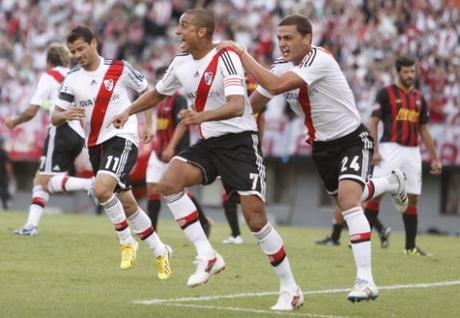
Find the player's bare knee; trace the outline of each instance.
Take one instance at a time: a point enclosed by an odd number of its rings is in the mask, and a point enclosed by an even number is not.
[[[158,193],[160,193],[163,197],[167,196],[181,192],[181,191],[185,188],[176,182],[169,181],[165,180],[166,181],[161,180],[158,184]]]
[[[110,199],[113,193],[114,192],[110,189],[106,187],[102,186],[96,184],[96,185],[94,188],[94,192],[97,199],[100,203],[106,202]]]
[[[129,216],[137,212],[139,208],[136,202],[131,200],[126,201],[126,200],[121,201],[121,202],[126,215]]]
[[[343,212],[358,206],[360,206],[360,202],[354,198],[347,197],[345,196],[341,196],[339,195],[337,200],[339,209]]]
[[[265,207],[263,202],[257,199],[253,199],[249,200],[242,199],[242,204],[243,212],[245,216],[249,229],[253,232],[258,232],[267,224],[267,220]]]

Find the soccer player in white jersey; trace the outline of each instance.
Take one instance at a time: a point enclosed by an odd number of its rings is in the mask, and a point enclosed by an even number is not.
[[[203,139],[173,158],[159,182],[159,189],[178,224],[195,247],[197,252],[196,263],[196,272],[189,277],[187,285],[193,287],[207,282],[211,275],[219,272],[225,268],[224,260],[214,249],[206,237],[199,223],[196,208],[184,191],[185,187],[200,184],[210,184],[220,175],[226,191],[231,196],[239,197],[247,223],[264,253],[268,256],[273,269],[280,282],[280,294],[277,302],[271,309],[276,310],[293,310],[303,305],[303,294],[294,279],[284,247],[282,238],[267,220],[265,208],[265,171],[258,141],[256,124],[251,109],[244,82],[244,71],[237,55],[231,51],[218,51],[212,41],[215,22],[212,16],[207,10],[196,9],[186,11],[181,17],[176,32],[180,40],[181,53],[174,58],[163,78],[157,83],[156,88],[143,94],[126,110],[113,118],[114,125],[121,128],[129,122],[130,115],[155,106],[168,95],[172,95],[179,87],[183,88],[185,95],[194,105],[193,109],[183,111],[181,125],[199,125]]]
[[[130,227],[152,250],[156,258],[157,272],[159,279],[168,279],[171,274],[169,262],[170,248],[162,242],[153,228],[150,219],[138,205],[132,193],[128,175],[137,159],[138,145],[137,119],[133,116],[123,129],[116,129],[109,123],[112,116],[128,107],[131,103],[130,98],[133,91],[140,93],[147,89],[147,83],[143,76],[127,62],[105,59],[98,55],[96,39],[91,29],[85,26],[76,26],[67,37],[67,44],[72,55],[79,64],[68,73],[62,84],[56,105],[52,115],[52,123],[58,125],[73,119],[82,120],[91,163],[95,175],[94,194],[114,226],[120,242],[121,260],[121,269],[127,269],[134,265],[138,244],[131,234]]]
[[[24,226],[16,230],[14,234],[25,236],[34,236],[38,234],[38,227],[44,209],[48,203],[50,193],[84,190],[88,191],[92,184],[92,179],[72,177],[66,175],[73,166],[73,162],[82,150],[84,145],[83,130],[79,121],[70,121],[58,127],[51,125],[48,129],[48,134],[45,141],[39,167],[33,182],[32,200],[29,210],[28,218]],[[47,69],[40,77],[28,108],[15,117],[8,118],[4,124],[11,129],[34,118],[41,107],[47,108],[57,102],[58,88],[69,70],[70,54],[65,45],[54,43],[48,47],[46,59]]]
[[[262,85],[251,96],[251,102],[255,112],[274,95],[283,93],[292,109],[303,118],[308,131],[307,141],[312,144],[314,161],[321,178],[329,194],[334,196],[348,226],[357,272],[354,288],[348,295],[348,299],[353,302],[362,300],[375,299],[379,294],[374,282],[371,267],[371,246],[370,242],[371,230],[360,204],[362,200],[366,200],[387,191],[393,194],[395,203],[400,209],[404,209],[407,204],[404,175],[400,170],[396,170],[387,178],[374,179],[368,182],[369,170],[371,163],[373,142],[367,130],[361,123],[352,92],[338,64],[329,52],[319,47],[312,46],[312,26],[308,19],[300,15],[291,15],[282,19],[278,26],[277,34],[282,57],[275,62],[270,72],[250,56],[242,46],[230,41],[223,42],[219,47],[232,47],[237,51],[245,68]]]

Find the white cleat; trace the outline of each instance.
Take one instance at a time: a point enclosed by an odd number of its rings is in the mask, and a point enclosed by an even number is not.
[[[28,227],[24,226],[14,231],[14,234],[21,236],[37,236],[39,232],[37,227],[36,226]]]
[[[196,272],[189,277],[187,282],[187,286],[191,287],[195,287],[199,285],[203,284],[207,282],[211,276],[217,274],[221,272],[225,269],[225,263],[221,255],[220,256],[217,252],[215,257],[211,259],[204,259],[197,257],[194,263],[196,266]]]
[[[389,193],[393,196],[393,202],[397,210],[401,212],[405,212],[408,206],[408,198],[406,190],[406,177],[404,173],[399,169],[394,169],[389,177],[387,177],[389,183],[393,184],[398,183],[397,191]]]
[[[302,291],[299,286],[297,286],[295,292],[285,291],[280,291],[279,296],[277,303],[273,306],[272,305],[271,310],[282,311],[292,311],[297,309],[304,305],[304,296]]]
[[[232,244],[239,245],[244,243],[244,240],[242,236],[241,235],[235,236],[237,237],[230,236],[222,241],[223,244]]]
[[[359,302],[363,300],[375,300],[378,296],[378,289],[375,285],[370,283],[367,281],[361,279],[357,279],[353,288],[349,294],[348,293],[347,299],[353,303],[355,302]]]

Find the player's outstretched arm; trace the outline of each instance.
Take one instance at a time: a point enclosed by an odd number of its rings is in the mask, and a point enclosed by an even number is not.
[[[35,105],[31,104],[28,108],[15,117],[10,117],[5,120],[5,126],[10,129],[12,129],[17,126],[25,122],[29,121],[35,117],[40,107],[39,105]]]
[[[65,110],[59,107],[60,106],[55,106],[53,111],[51,115],[51,123],[56,126],[63,125],[66,121],[71,120],[81,120],[85,118],[85,109],[82,107],[77,106],[71,107],[67,110]]]
[[[154,107],[166,97],[166,96],[159,93],[154,89],[149,89],[141,95],[124,111],[116,115],[112,118],[111,123],[117,128],[122,128],[130,116],[150,108]]]
[[[279,76],[275,75],[260,64],[248,53],[244,47],[232,41],[223,41],[217,46],[219,49],[227,47],[233,48],[239,56],[246,71],[252,75],[258,83],[272,94],[274,95],[283,93],[300,87],[305,85],[305,81],[293,72],[287,72]]]

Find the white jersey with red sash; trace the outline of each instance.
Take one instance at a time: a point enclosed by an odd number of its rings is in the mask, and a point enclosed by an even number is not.
[[[48,111],[48,109],[51,113],[58,98],[58,90],[65,77],[69,70],[68,68],[59,66],[46,70],[40,77],[34,92],[30,101],[30,104],[39,106]],[[79,121],[69,121],[68,123],[71,128],[77,132],[80,136],[84,136],[83,130]]]
[[[63,109],[67,109],[75,105],[86,108],[86,116],[83,122],[86,140],[89,147],[94,146],[110,139],[115,136],[121,137],[129,140],[138,145],[139,141],[136,116],[131,116],[124,126],[119,129],[114,128],[110,123],[113,116],[125,110],[131,103],[130,97],[133,91],[139,93],[143,91],[147,88],[147,82],[143,76],[131,66],[128,62],[105,59],[101,58],[101,62],[98,68],[93,72],[85,71],[82,67],[77,66],[68,73],[61,87],[58,100],[56,105]]]
[[[272,66],[271,71],[275,74],[280,75],[290,71],[294,72],[305,81],[305,85],[301,88],[284,93],[285,98],[295,113],[303,119],[308,131],[307,142],[334,140],[349,134],[357,129],[361,123],[361,119],[355,103],[353,94],[338,64],[329,52],[319,47],[312,47],[311,51],[306,55],[301,64],[296,66],[291,62],[286,62],[281,59],[276,60]],[[258,86],[257,91],[264,96],[271,98],[271,94],[262,87]]]
[[[199,60],[194,60],[191,54],[178,54],[170,64],[167,71],[164,76],[156,85],[156,89],[160,94],[172,96],[181,86],[190,104],[194,105],[196,111],[205,111],[215,109],[226,103],[226,97],[232,95],[244,95],[244,112],[242,116],[232,118],[225,120],[204,122],[200,126],[200,130],[204,138],[216,137],[230,133],[239,133],[245,131],[257,131],[257,127],[254,119],[252,115],[252,109],[246,92],[244,71],[240,59],[236,53],[230,50],[225,50],[218,52],[214,48],[209,53]]]

